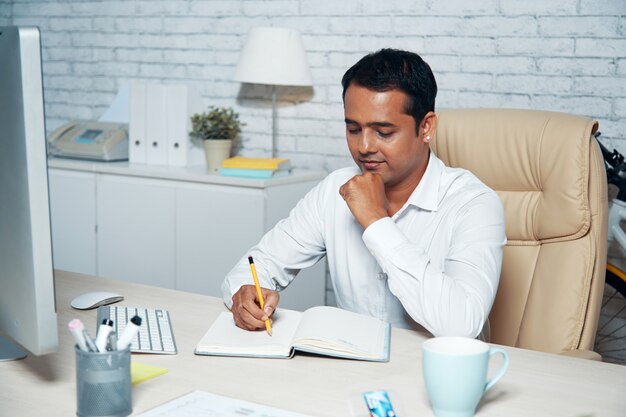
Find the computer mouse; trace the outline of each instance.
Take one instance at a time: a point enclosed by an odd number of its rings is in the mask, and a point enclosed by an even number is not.
[[[70,304],[73,308],[83,310],[92,309],[101,306],[121,301],[125,298],[119,294],[113,293],[111,292],[99,291],[97,292],[91,292],[79,295],[72,300]]]

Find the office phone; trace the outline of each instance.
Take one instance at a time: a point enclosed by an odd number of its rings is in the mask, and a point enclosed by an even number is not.
[[[117,161],[128,160],[128,125],[123,123],[116,123],[89,121],[82,122],[71,122],[63,125],[50,134],[48,141],[48,154],[58,157],[103,161]]]

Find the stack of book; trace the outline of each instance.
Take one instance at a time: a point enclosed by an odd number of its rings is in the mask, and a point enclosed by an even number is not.
[[[289,158],[253,158],[236,156],[223,161],[222,168],[220,168],[220,175],[225,176],[251,178],[264,179],[268,179],[285,176],[289,175],[291,166]]]

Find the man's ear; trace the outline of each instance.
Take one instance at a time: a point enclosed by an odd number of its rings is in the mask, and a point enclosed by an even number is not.
[[[422,120],[419,129],[418,136],[424,143],[428,143],[434,138],[436,130],[437,124],[438,119],[435,113],[431,111],[426,114]]]

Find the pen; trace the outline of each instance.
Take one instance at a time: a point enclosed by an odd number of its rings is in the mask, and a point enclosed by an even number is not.
[[[117,348],[117,335],[115,331],[113,331],[109,333],[107,345],[107,350],[112,351],[116,350]]]
[[[126,326],[122,335],[118,338],[117,345],[117,350],[125,350],[132,342],[134,338],[137,334],[141,325],[142,321],[141,317],[136,315],[130,319]]]
[[[99,352],[105,352],[109,334],[110,334],[113,329],[113,322],[109,319],[103,319],[102,323],[99,327],[97,333],[95,344]]]
[[[90,352],[97,352],[99,351],[95,344],[93,340],[86,329],[83,328],[82,332],[87,346]]]
[[[85,338],[83,332],[84,326],[80,319],[72,319],[68,324],[68,328],[74,338],[75,341],[80,350],[85,351],[89,351],[89,350],[86,344]]]
[[[264,305],[265,304],[261,289],[256,270],[253,259],[250,255],[248,258],[257,294],[259,301],[260,306],[263,311]],[[269,318],[265,322],[265,326],[268,334],[272,337],[272,331],[271,324]]]

